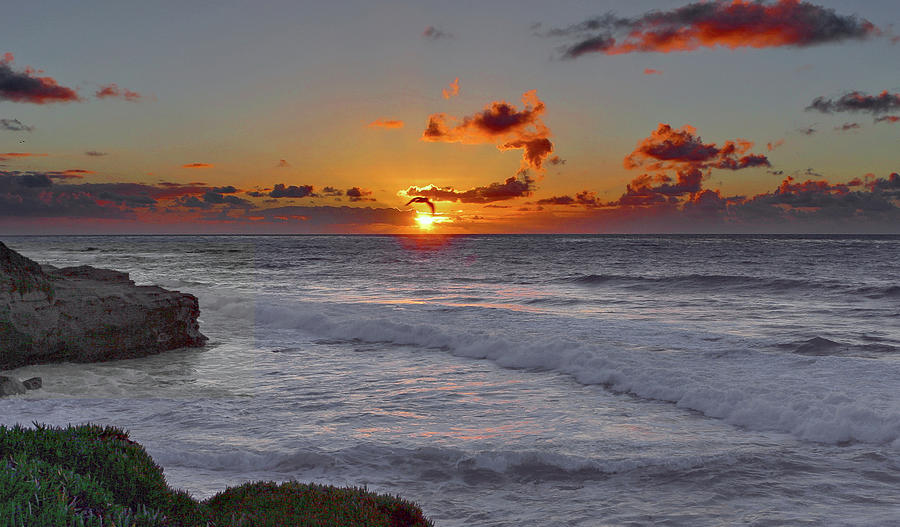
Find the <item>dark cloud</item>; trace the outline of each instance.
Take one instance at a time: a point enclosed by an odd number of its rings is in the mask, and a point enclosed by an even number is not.
[[[176,200],[176,204],[189,208],[198,208],[207,209],[211,208],[215,205],[226,205],[230,207],[247,208],[254,208],[253,204],[247,200],[230,195],[225,195],[221,193],[213,191],[209,191],[202,194],[202,199],[195,196],[185,196]]]
[[[284,159],[280,159],[276,167],[280,168],[284,168],[292,166]]]
[[[848,40],[861,40],[881,34],[873,23],[853,15],[839,15],[834,10],[807,2],[795,0],[779,0],[775,2],[734,0],[733,2],[697,2],[667,11],[651,11],[634,18],[623,18],[610,14],[593,18],[571,26],[546,32],[545,36],[570,38],[575,40],[561,50],[562,57],[572,59],[591,53],[616,54],[639,52],[657,52],[688,51],[700,48],[726,47],[732,49],[743,47],[763,48],[768,47],[805,47]]]
[[[751,167],[771,166],[765,155],[746,153],[754,146],[752,142],[739,139],[732,141],[726,141],[721,148],[714,143],[703,143],[702,139],[696,135],[696,129],[687,125],[679,129],[673,129],[670,125],[661,123],[651,135],[640,142],[634,151],[624,159],[624,168],[633,169],[640,167],[651,170],[687,169],[700,170],[715,168],[735,170]]]
[[[95,96],[99,99],[112,98],[120,98],[132,102],[136,102],[143,98],[143,97],[140,93],[126,89],[121,89],[115,82],[102,86],[95,92]]]
[[[275,223],[288,224],[311,231],[344,232],[354,226],[376,227],[380,225],[391,226],[409,226],[414,224],[415,211],[402,211],[392,208],[312,206],[286,206],[252,211],[253,220]]]
[[[540,117],[546,109],[544,103],[538,98],[536,89],[522,94],[523,107],[521,111],[505,101],[496,101],[489,104],[480,112],[464,117],[461,121],[443,113],[431,114],[421,140],[432,142],[453,142],[470,144],[495,143],[500,150],[523,149],[523,168],[542,169],[543,161],[553,152],[553,143],[548,139],[550,132]]]
[[[843,124],[844,125],[834,127],[834,130],[839,131],[848,131],[862,128],[859,123],[852,123],[848,122]]]
[[[894,173],[883,179],[870,174],[844,182],[833,183],[823,179],[797,179],[787,176],[775,190],[752,196],[725,196],[717,189],[701,189],[676,202],[662,199],[659,193],[651,192],[638,199],[636,191],[631,194],[639,203],[656,205],[636,207],[614,202],[597,205],[585,204],[581,215],[566,215],[566,226],[572,230],[592,230],[601,229],[605,232],[761,232],[875,232],[896,233],[900,223],[900,174]],[[577,205],[575,198],[561,196],[537,202],[544,205]]]
[[[817,133],[817,129],[810,127],[806,127],[808,128],[803,128],[796,130],[801,134],[809,136],[813,135]]]
[[[325,186],[322,190],[322,195],[331,197],[338,196],[343,196],[343,191],[334,187],[329,186]]]
[[[93,157],[99,157],[109,155],[108,153],[93,150],[89,150],[84,153],[85,155]]]
[[[38,104],[79,101],[79,97],[73,89],[59,85],[57,81],[51,77],[40,77],[41,71],[27,67],[22,71],[15,71],[11,68],[15,57],[10,53],[5,53],[0,60],[0,100]]]
[[[134,218],[134,213],[130,207],[123,207],[98,197],[94,192],[84,190],[81,185],[55,185],[48,174],[32,173],[20,175],[0,171],[0,217],[11,218],[55,217],[122,218]]]
[[[596,194],[591,191],[585,190],[576,194],[574,198],[570,196],[556,196],[549,198],[539,200],[535,203],[539,205],[561,205],[582,206],[590,208],[603,206],[603,204],[598,198]]]
[[[534,180],[527,176],[511,177],[501,183],[492,183],[486,186],[473,188],[465,191],[458,191],[450,187],[439,187],[432,185],[424,187],[411,186],[404,192],[408,197],[419,196],[428,197],[435,201],[444,201],[470,203],[487,203],[512,199],[531,195],[534,188]]]
[[[546,160],[548,163],[555,166],[566,164],[566,160],[561,158],[558,156],[554,156]]]
[[[875,122],[884,122],[893,123],[900,122],[900,116],[888,115],[889,116],[884,116],[875,118]]]
[[[354,207],[293,207],[258,208],[249,201],[216,190],[232,190],[227,187],[209,187],[199,183],[179,184],[170,182],[153,185],[134,183],[89,183],[79,184],[57,183],[52,173],[0,171],[0,217],[6,222],[24,222],[42,218],[67,218],[75,222],[82,220],[120,220],[140,231],[157,221],[186,233],[204,229],[202,225],[220,225],[232,232],[236,229],[255,232],[267,232],[271,229],[277,230],[282,226],[297,232],[342,232],[387,229],[394,227],[414,225],[415,212],[386,208]],[[74,225],[78,223],[54,222],[55,226]],[[366,196],[367,191],[359,189],[360,197]],[[43,232],[48,224],[40,223]]]
[[[345,194],[351,202],[366,201],[375,201],[375,199],[370,197],[373,191],[362,189],[359,187],[353,187],[348,189],[347,189]]]
[[[313,191],[313,185],[287,186],[281,183],[275,185],[272,191],[268,195],[273,198],[295,198],[318,197]]]
[[[194,162],[196,163],[190,163],[182,165],[182,168],[211,168],[215,166],[213,164],[198,162]]]
[[[423,31],[422,36],[425,38],[431,40],[437,40],[443,38],[451,38],[452,34],[443,31],[439,29],[434,26],[429,26]]]
[[[10,131],[16,131],[18,132],[22,131],[26,132],[30,132],[34,130],[34,126],[28,126],[24,124],[17,119],[0,119],[0,129]]]
[[[900,94],[890,93],[886,90],[877,95],[869,95],[861,92],[855,91],[846,94],[837,99],[830,99],[823,97],[816,97],[809,106],[805,107],[805,111],[816,111],[824,113],[843,112],[866,112],[874,114],[900,110]]]

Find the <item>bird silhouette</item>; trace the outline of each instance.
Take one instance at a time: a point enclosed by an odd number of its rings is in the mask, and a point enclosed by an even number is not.
[[[413,203],[426,203],[430,208],[433,216],[435,213],[435,205],[426,197],[418,196],[420,197],[415,197],[405,204],[407,206]]]

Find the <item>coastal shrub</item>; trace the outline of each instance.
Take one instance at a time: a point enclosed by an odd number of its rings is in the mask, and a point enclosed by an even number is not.
[[[345,527],[433,527],[417,506],[398,497],[374,494],[360,488],[341,488],[316,484],[256,482],[229,488],[202,503],[195,501],[187,492],[171,489],[166,483],[161,469],[140,445],[130,440],[126,432],[118,428],[91,424],[64,427],[52,427],[34,423],[34,428],[0,426],[0,527]]]
[[[351,526],[382,527],[432,527],[432,523],[424,517],[421,510],[415,505],[398,497],[374,494],[365,489],[352,487],[342,488],[327,485],[305,484],[292,481],[279,484],[272,482],[254,482],[230,488],[212,497],[205,502],[216,525],[239,527],[275,527],[287,526],[310,527]]]
[[[161,470],[140,445],[129,440],[126,432],[114,427],[104,427],[90,424],[63,428],[48,427],[36,423],[34,428],[0,426],[0,505],[1,527],[26,525],[69,526],[117,525],[184,526],[205,524],[202,508],[185,493],[172,490],[167,486]]]

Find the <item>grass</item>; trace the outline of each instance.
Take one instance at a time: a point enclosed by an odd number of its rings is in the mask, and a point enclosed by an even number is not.
[[[361,488],[340,488],[317,484],[255,482],[229,488],[203,502],[195,501],[185,492],[172,489],[166,483],[161,469],[140,445],[130,440],[122,429],[88,424],[61,428],[35,424],[34,428],[0,426],[0,527],[281,527],[302,526],[433,527],[416,505],[396,497],[371,493]]]

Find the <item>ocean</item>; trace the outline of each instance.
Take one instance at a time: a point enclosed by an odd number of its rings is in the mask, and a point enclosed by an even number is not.
[[[163,468],[169,483],[201,499],[246,480],[287,480],[363,486],[416,501],[437,526],[764,525],[897,525],[900,511],[900,236],[554,236],[144,236],[6,237],[4,243],[36,261],[61,266],[84,264],[127,271],[138,284],[155,284],[199,297],[201,331],[211,339],[203,349],[177,350],[145,358],[94,364],[54,364],[21,368],[12,375],[44,377],[44,389],[0,400],[0,424],[95,422],[125,427]]]

